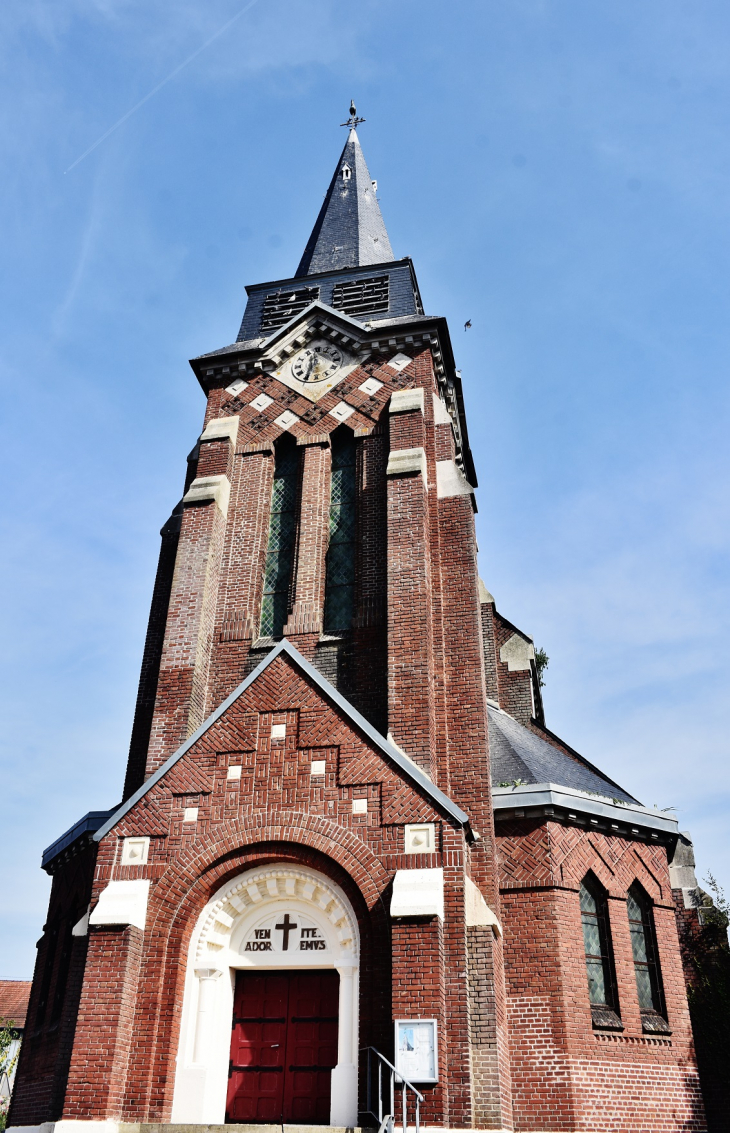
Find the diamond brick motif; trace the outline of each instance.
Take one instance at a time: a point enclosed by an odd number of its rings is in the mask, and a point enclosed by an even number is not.
[[[410,357],[402,353],[398,353],[388,361],[387,365],[395,370],[399,372],[405,368],[412,360]]]
[[[267,408],[273,401],[273,399],[267,395],[262,393],[257,396],[250,404],[250,405],[259,412],[261,412]]]
[[[240,378],[236,378],[230,385],[225,388],[225,392],[231,395],[237,395],[247,388],[248,384],[247,382]]]
[[[357,388],[369,395],[373,395],[382,387],[383,383],[372,377],[370,377]]]
[[[347,420],[354,412],[354,408],[343,401],[341,401],[329,411],[330,415],[334,416],[338,421],[343,422]]]
[[[275,419],[275,424],[284,430],[288,429],[293,425],[298,422],[299,418],[295,414],[288,410],[286,410]]]

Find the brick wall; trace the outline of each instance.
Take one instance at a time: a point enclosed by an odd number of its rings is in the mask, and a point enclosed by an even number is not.
[[[535,1131],[571,1129],[653,1131],[706,1128],[696,1068],[665,848],[557,823],[535,820],[499,822],[500,867],[516,1128]],[[607,890],[622,1032],[594,1030],[591,1019],[578,895],[581,880],[590,868]],[[637,878],[652,899],[670,1036],[647,1034],[642,1030],[626,907],[627,889]]]
[[[71,930],[86,913],[91,896],[96,857],[96,846],[87,844],[78,847],[57,864],[53,879],[47,920],[39,942],[30,1000],[9,1117],[10,1125],[32,1125],[60,1117],[63,1107],[69,1066],[86,963],[87,937],[72,935]]]

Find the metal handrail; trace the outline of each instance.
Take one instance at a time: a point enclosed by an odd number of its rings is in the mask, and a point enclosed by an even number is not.
[[[408,1091],[413,1095],[415,1124],[415,1133],[420,1133],[420,1103],[425,1099],[412,1083],[403,1077],[391,1063],[375,1047],[365,1047],[360,1051],[367,1056],[366,1079],[366,1104],[363,1112],[370,1115],[377,1120],[379,1127],[378,1133],[394,1133],[395,1115],[395,1090],[397,1084],[401,1089],[402,1133],[408,1133]],[[374,1107],[374,1086],[377,1086],[377,1109]],[[386,1079],[387,1099],[384,1098],[383,1081],[384,1075]],[[373,1060],[375,1060],[375,1070],[373,1073]]]

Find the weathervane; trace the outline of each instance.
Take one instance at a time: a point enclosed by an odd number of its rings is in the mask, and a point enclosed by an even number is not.
[[[352,99],[349,110],[350,116],[347,122],[339,124],[345,126],[356,129],[359,124],[365,122],[365,118],[357,117],[356,107]]]

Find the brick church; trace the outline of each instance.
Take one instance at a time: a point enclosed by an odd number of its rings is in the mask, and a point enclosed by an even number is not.
[[[26,1031],[8,1126],[65,1133],[161,1132],[173,1125],[392,1127],[391,1117],[437,1129],[665,1133],[706,1129],[678,937],[677,826],[674,817],[646,807],[547,728],[532,639],[504,617],[477,573],[475,477],[461,383],[445,318],[425,314],[413,262],[395,258],[358,137],[354,107],[348,137],[299,266],[291,278],[250,286],[237,340],[190,361],[207,402],[201,436],[188,457],[183,496],[164,525],[122,802],[109,811],[90,812],[45,850],[42,865],[53,878],[49,912],[38,950]]]

